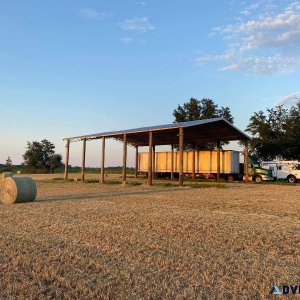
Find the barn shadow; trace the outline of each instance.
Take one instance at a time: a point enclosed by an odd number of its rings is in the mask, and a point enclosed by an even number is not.
[[[33,202],[36,203],[44,203],[60,201],[76,201],[93,199],[94,200],[102,200],[106,198],[119,197],[128,196],[145,195],[161,193],[165,193],[179,191],[180,189],[176,187],[167,187],[169,188],[149,189],[137,191],[115,192],[90,193],[88,194],[82,194],[66,195],[62,196],[46,197],[39,197]]]

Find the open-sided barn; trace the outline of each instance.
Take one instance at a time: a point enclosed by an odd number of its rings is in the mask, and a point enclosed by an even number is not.
[[[179,185],[183,187],[183,153],[185,144],[192,144],[196,146],[208,143],[217,143],[217,179],[220,179],[220,142],[225,141],[243,141],[245,145],[245,174],[248,174],[248,146],[249,136],[223,118],[214,118],[210,119],[200,120],[162,125],[145,127],[126,130],[107,132],[85,135],[74,137],[65,138],[66,144],[65,178],[68,179],[68,170],[70,142],[83,141],[82,168],[82,180],[84,182],[86,149],[86,142],[90,140],[102,139],[102,152],[101,175],[101,182],[104,183],[105,143],[105,139],[112,138],[123,142],[123,163],[122,182],[126,182],[127,148],[127,144],[136,148],[136,175],[138,168],[138,146],[149,146],[148,165],[148,185],[152,185],[153,163],[153,153],[156,145],[171,145],[173,152],[173,145],[179,145],[178,151],[179,153]],[[193,151],[193,171],[193,176],[195,173],[195,151]]]

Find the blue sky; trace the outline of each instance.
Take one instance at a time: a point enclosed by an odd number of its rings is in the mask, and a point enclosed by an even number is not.
[[[64,137],[113,130],[168,123],[173,121],[172,110],[190,98],[211,98],[221,106],[229,106],[235,118],[235,125],[244,130],[253,111],[264,110],[279,103],[291,105],[300,92],[299,60],[300,52],[300,1],[271,0],[245,1],[154,0],[66,1],[0,0],[0,106],[2,123],[0,157],[1,164],[10,155],[14,163],[21,163],[27,141],[48,139],[54,143],[58,153],[64,154]],[[122,145],[111,141],[107,148],[107,165],[120,165]],[[99,165],[100,141],[88,143],[87,166]],[[72,144],[71,164],[80,165],[81,143]],[[131,149],[129,155],[129,165],[134,161]]]

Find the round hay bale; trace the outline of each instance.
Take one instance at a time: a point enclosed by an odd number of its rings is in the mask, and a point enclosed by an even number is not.
[[[35,200],[37,194],[37,190],[36,183],[29,177],[7,177],[1,182],[0,189],[0,195],[1,201],[5,204],[23,203],[33,201]]]
[[[2,176],[3,178],[4,179],[8,177],[13,177],[13,173],[11,172],[3,172]]]

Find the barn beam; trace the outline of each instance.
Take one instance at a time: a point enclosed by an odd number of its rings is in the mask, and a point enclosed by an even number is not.
[[[81,177],[81,182],[84,182],[85,180],[85,170],[86,154],[86,143],[87,139],[85,137],[83,140],[83,145],[82,158],[82,162]]]
[[[192,158],[192,179],[194,180],[196,179],[195,166],[195,160],[196,148],[195,143],[193,143]]]
[[[218,139],[217,144],[217,180],[219,183],[220,179],[220,142]]]
[[[66,147],[66,151],[65,166],[64,179],[67,180],[68,178],[68,171],[69,161],[70,145],[70,140],[67,140]]]
[[[139,157],[138,153],[139,154],[138,150],[138,146],[135,146],[136,151],[135,158],[135,178],[138,178],[138,172],[139,164],[138,166],[139,162]]]
[[[102,137],[102,147],[101,164],[101,178],[100,183],[103,184],[105,183],[105,137]]]
[[[123,161],[122,178],[122,184],[125,185],[126,183],[126,176],[127,160],[127,136],[125,133],[123,136]]]
[[[171,144],[171,180],[175,179],[174,178],[174,146],[175,145]]]
[[[156,161],[155,154],[156,156],[155,151],[155,145],[153,145],[152,148],[152,157],[153,155],[152,164],[152,179],[155,179],[156,173],[155,169]]]
[[[183,187],[182,186],[184,185],[183,178],[183,159],[184,141],[184,131],[183,127],[180,127],[179,130],[179,186]]]
[[[245,181],[248,182],[249,178],[249,165],[248,167],[249,161],[249,144],[248,140],[245,140],[244,157],[244,169]]]
[[[153,138],[153,132],[149,132],[149,145],[148,162],[148,186],[151,186],[152,184],[152,154]]]

